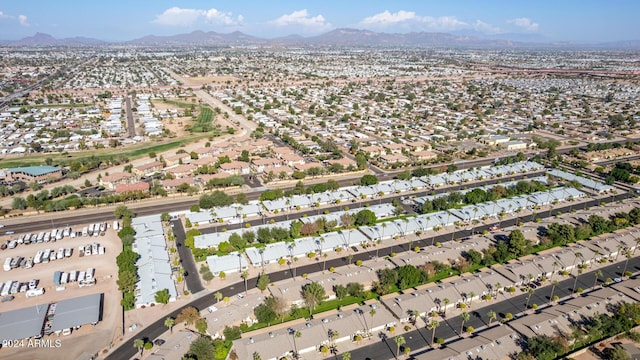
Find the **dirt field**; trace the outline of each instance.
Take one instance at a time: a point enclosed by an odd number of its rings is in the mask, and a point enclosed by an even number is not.
[[[103,320],[95,326],[87,325],[75,331],[69,336],[60,336],[52,335],[42,339],[61,340],[60,348],[1,349],[0,354],[1,358],[24,359],[66,358],[74,359],[84,352],[93,354],[113,341],[116,336],[122,332],[120,298],[116,283],[117,271],[115,260],[120,248],[120,241],[114,231],[109,229],[105,236],[68,238],[52,243],[20,245],[14,249],[7,249],[0,253],[2,260],[9,256],[34,256],[37,251],[49,248],[71,247],[75,250],[70,258],[59,259],[45,264],[37,264],[31,269],[20,268],[0,273],[0,280],[5,281],[11,280],[25,282],[35,278],[40,280],[38,287],[45,287],[45,294],[27,299],[24,293],[14,294],[15,298],[12,302],[0,303],[0,311],[7,311],[97,293],[104,293]],[[89,287],[79,288],[77,283],[67,284],[64,291],[57,291],[53,283],[53,271],[84,271],[90,267],[95,269],[96,285]],[[91,244],[96,242],[105,247],[105,254],[79,257],[77,248],[81,245]]]
[[[191,121],[191,117],[179,117],[175,118],[160,119],[162,122],[165,128],[180,137],[187,135],[187,133],[184,128],[186,124],[187,126]],[[152,101],[154,108],[159,111],[170,110],[174,109],[177,110],[181,110],[179,107],[159,101]]]

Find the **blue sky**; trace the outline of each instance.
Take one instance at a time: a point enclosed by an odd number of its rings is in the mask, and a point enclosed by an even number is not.
[[[252,35],[266,38],[292,34],[313,35],[344,27],[390,32],[431,31],[454,32],[478,32],[491,35],[510,33],[530,34],[557,41],[593,42],[640,39],[640,1],[634,0],[500,0],[396,0],[390,1],[368,0],[236,0],[232,1],[146,0],[0,0],[0,39],[16,39],[41,32],[50,34],[57,38],[82,36],[114,41],[128,40],[148,35],[170,35],[198,30],[223,32],[240,31]]]

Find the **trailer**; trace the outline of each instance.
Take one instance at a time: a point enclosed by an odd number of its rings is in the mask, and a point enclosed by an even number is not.
[[[53,275],[53,284],[57,286],[58,285],[60,285],[60,283],[62,272],[60,271],[55,271]]]
[[[12,281],[8,281],[4,283],[0,283],[2,286],[0,293],[0,296],[4,296],[2,297],[9,295],[10,289],[11,289]]]
[[[61,259],[65,257],[64,254],[65,249],[61,247],[61,248],[58,249],[57,256],[58,259]]]
[[[94,231],[94,224],[90,224],[88,227],[88,233],[87,231],[88,236],[92,236]]]
[[[34,264],[39,264],[41,262],[43,254],[43,251],[41,250],[37,252],[33,260]]]
[[[71,257],[72,255],[72,248],[65,248],[64,251],[64,257]]]
[[[93,268],[88,268],[86,272],[86,280],[90,280],[94,278],[95,273],[95,269]]]
[[[46,234],[45,232],[44,238],[44,242],[49,242],[51,240],[55,241],[55,236],[53,237],[51,237],[51,235],[48,231]]]
[[[82,232],[82,236],[84,237],[88,236],[88,227],[84,226],[86,227],[83,227]]]
[[[63,272],[61,277],[60,284],[67,284],[69,277],[69,273],[65,272]]]
[[[44,294],[44,288],[39,288],[35,289],[31,289],[26,292],[26,296],[27,298],[37,296]]]
[[[105,248],[103,246],[99,246],[98,253],[100,255],[104,255],[105,253]]]
[[[85,279],[86,273],[84,271],[80,271],[78,275],[77,280],[79,282],[83,281]]]
[[[34,264],[33,259],[34,258],[29,257],[27,261],[26,260],[25,268],[32,268]]]
[[[10,271],[12,269],[11,266],[12,259],[13,258],[9,257],[5,259],[4,265],[3,267],[4,271]]]
[[[98,243],[93,243],[92,246],[92,255],[97,255],[98,253],[98,245],[99,247]]]
[[[44,232],[40,232],[37,236],[37,242],[40,243],[44,241],[44,237],[45,233]]]
[[[17,293],[19,289],[20,283],[18,281],[14,281],[11,286],[10,293],[12,295]]]
[[[70,227],[67,227],[63,230],[62,235],[64,237],[69,237],[70,235],[71,230]]]
[[[74,270],[69,273],[69,282],[71,283],[76,282],[77,276],[77,271]]]
[[[18,256],[19,257],[14,257],[11,259],[10,266],[11,269],[14,269],[18,267],[20,262],[22,259],[22,258]]]

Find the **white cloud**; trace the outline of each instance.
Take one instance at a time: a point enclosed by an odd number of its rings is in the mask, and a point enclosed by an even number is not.
[[[162,25],[187,27],[202,23],[228,25],[237,25],[242,22],[243,18],[240,14],[234,19],[231,12],[223,12],[214,8],[208,9],[196,9],[173,7],[166,10],[161,14],[157,15],[155,19],[151,22]]]
[[[9,18],[9,16],[5,14],[1,11],[0,12],[0,19],[5,18]]]
[[[366,18],[361,21],[361,24],[367,25],[370,24],[394,24],[411,20],[418,20],[419,17],[416,16],[415,12],[401,10],[395,13],[390,13],[387,9],[385,11]]]
[[[360,22],[361,25],[378,27],[382,27],[394,25],[413,25],[419,29],[423,29],[439,31],[446,31],[457,30],[470,27],[467,23],[458,19],[454,16],[443,16],[439,17],[425,16],[418,16],[415,12],[402,10],[392,13],[387,10],[371,16],[364,19]]]
[[[18,20],[21,26],[26,26],[24,27],[30,26],[30,25],[28,21],[27,16],[23,15],[19,15],[18,18]]]
[[[524,18],[517,18],[509,20],[507,20],[507,23],[514,25],[521,28],[526,31],[530,32],[534,32],[538,30],[539,28],[539,24],[535,22],[528,18],[522,17]]]
[[[473,26],[475,30],[481,32],[485,34],[498,34],[503,32],[504,31],[500,28],[496,26],[484,22],[480,20],[476,20]]]
[[[324,31],[332,29],[334,27],[329,23],[328,23],[324,17],[320,14],[312,18],[308,13],[306,9],[295,11],[290,14],[285,14],[274,20],[269,23],[279,26],[300,25],[310,30],[315,31]]]

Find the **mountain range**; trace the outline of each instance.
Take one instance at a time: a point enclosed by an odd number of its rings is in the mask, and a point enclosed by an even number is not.
[[[123,42],[109,42],[93,38],[79,37],[57,39],[48,34],[38,33],[32,36],[13,41],[5,40],[0,40],[0,45],[5,46],[31,47],[54,46],[66,46],[70,47],[87,46],[122,45],[152,47],[175,46],[241,46],[245,45],[264,46],[320,46],[409,47],[431,46],[454,47],[476,47],[503,48],[534,47],[575,48],[579,47],[614,48],[625,48],[640,49],[640,41],[636,40],[594,44],[555,43],[540,35],[512,34],[486,35],[475,32],[444,33],[436,32],[387,33],[364,30],[343,28],[333,30],[316,36],[306,37],[295,35],[270,39],[256,37],[237,31],[230,33],[205,32],[199,30],[188,33],[165,36],[151,35]]]

